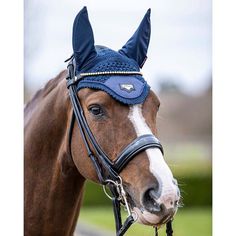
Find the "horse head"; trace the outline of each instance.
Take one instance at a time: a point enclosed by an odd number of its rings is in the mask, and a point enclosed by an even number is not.
[[[117,157],[132,141],[141,136],[151,134],[157,137],[157,116],[160,103],[159,99],[150,88],[143,76],[139,72],[145,62],[150,38],[150,9],[148,10],[135,33],[119,51],[115,51],[103,46],[95,46],[92,28],[88,18],[87,8],[83,8],[76,17],[73,26],[73,47],[75,62],[75,72],[78,78],[82,74],[86,75],[80,80],[77,86],[77,93],[83,109],[83,113],[88,125],[96,140],[109,158],[111,162],[115,161]],[[174,178],[170,169],[164,159],[162,151],[157,148],[149,148],[136,154],[122,170],[119,174],[122,179],[127,196],[128,201],[132,209],[138,216],[138,221],[143,224],[150,225],[160,225],[167,222],[176,213],[180,196],[177,182]],[[87,156],[85,145],[78,146],[79,143],[83,144],[81,133],[77,125],[74,125],[71,146],[72,158],[78,170],[84,178],[89,179],[95,182],[100,182],[92,162]],[[110,71],[117,72],[117,75],[101,74]],[[133,75],[127,72],[138,72]],[[85,74],[89,72],[89,77]]]

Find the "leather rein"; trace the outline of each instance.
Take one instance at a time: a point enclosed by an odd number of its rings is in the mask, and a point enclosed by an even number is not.
[[[69,95],[73,109],[73,113],[69,133],[69,141],[72,137],[73,124],[76,119],[84,144],[86,148],[88,157],[91,159],[97,174],[100,184],[102,184],[105,193],[112,201],[116,227],[116,236],[122,236],[137,219],[137,214],[131,210],[130,206],[127,200],[127,195],[123,187],[122,179],[119,174],[128,163],[139,153],[149,148],[158,148],[164,154],[163,148],[159,140],[153,135],[149,134],[140,136],[130,143],[118,156],[114,162],[109,159],[109,158],[97,142],[87,123],[82,107],[81,103],[77,94],[77,85],[82,78],[75,75],[75,65],[74,65],[73,56],[65,62],[69,61],[67,68],[68,72],[67,81],[67,87],[69,90]],[[126,220],[122,224],[121,213],[121,206],[122,204],[128,213]],[[172,236],[172,232],[171,220],[166,225],[166,230],[167,236]],[[106,191],[106,186],[110,191],[112,195],[111,197]],[[155,235],[159,235],[156,227],[155,229]],[[90,148],[92,147],[94,151]]]

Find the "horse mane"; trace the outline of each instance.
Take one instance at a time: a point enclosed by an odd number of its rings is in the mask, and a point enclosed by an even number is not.
[[[66,70],[64,70],[60,72],[56,77],[51,79],[46,83],[44,87],[38,90],[34,95],[27,103],[25,106],[25,111],[29,109],[30,109],[31,106],[39,99],[46,97],[51,91],[55,89],[60,82],[64,79],[66,74]]]

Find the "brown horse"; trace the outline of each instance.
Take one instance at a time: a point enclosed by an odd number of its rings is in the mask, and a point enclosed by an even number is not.
[[[48,82],[44,88],[37,92],[31,101],[25,106],[25,169],[24,180],[25,193],[24,198],[25,204],[25,235],[55,235],[59,236],[73,235],[83,198],[84,186],[86,179],[99,183],[98,177],[92,162],[88,157],[81,133],[76,123],[70,128],[73,110],[66,83],[67,72],[63,71],[55,78]],[[142,103],[128,105],[119,101],[105,91],[86,87],[80,89],[77,93],[83,109],[86,120],[97,141],[109,158],[113,161],[124,148],[139,136],[147,134],[157,135],[157,125],[156,120],[160,102],[154,92],[150,90]],[[132,210],[136,212],[140,223],[148,225],[160,225],[175,214],[180,196],[177,183],[163,158],[162,152],[156,148],[151,148],[137,154],[125,167],[120,173]]]

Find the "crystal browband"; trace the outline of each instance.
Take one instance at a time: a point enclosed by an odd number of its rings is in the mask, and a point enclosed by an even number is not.
[[[143,75],[142,72],[136,71],[105,71],[103,72],[95,72],[81,73],[77,76],[75,80],[79,80],[85,77],[94,76],[99,76],[103,75],[101,76],[112,75],[141,75],[141,76]]]

